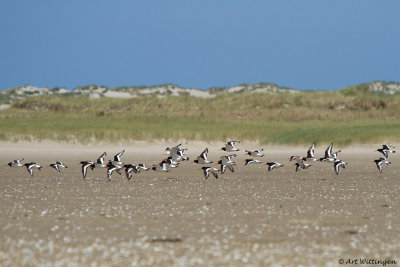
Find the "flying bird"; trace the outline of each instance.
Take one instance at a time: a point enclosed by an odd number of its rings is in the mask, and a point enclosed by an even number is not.
[[[83,178],[86,178],[87,172],[87,168],[89,168],[90,167],[92,171],[95,167],[95,164],[91,161],[81,161],[80,163],[82,166],[82,172]]]
[[[30,163],[26,163],[22,166],[25,166],[30,174],[32,177],[33,175],[33,168],[35,168],[39,170],[40,171],[42,167],[38,164],[34,162],[28,162]]]
[[[208,178],[210,174],[210,171],[217,180],[218,178],[218,176],[217,171],[219,170],[213,167],[201,167],[203,168],[199,168],[199,170],[203,170],[205,179],[209,179]]]
[[[386,159],[381,157],[382,158],[372,161],[375,162],[378,169],[381,174],[382,172],[382,164],[384,164],[388,165],[392,163],[390,162]]]
[[[245,162],[245,166],[250,165],[248,164],[260,163],[262,162],[256,159],[247,159],[242,162]]]
[[[105,168],[106,167],[107,167],[105,163],[104,164],[105,160],[106,159],[104,159],[107,154],[106,152],[103,152],[103,154],[99,156],[97,160],[96,161],[95,165],[101,167]]]
[[[268,171],[272,171],[274,168],[278,168],[283,166],[284,165],[277,162],[268,162],[264,164],[268,165]]]
[[[197,159],[193,161],[193,163],[202,164],[209,164],[214,162],[208,160],[207,157],[208,152],[208,148],[206,148],[197,158]]]
[[[112,175],[112,174],[114,171],[118,173],[120,175],[121,175],[120,171],[118,170],[122,168],[123,167],[116,165],[114,165],[113,161],[108,161],[110,162],[106,165],[108,169],[107,168],[107,173],[108,181],[111,181]]]
[[[7,165],[11,167],[23,167],[24,165],[20,163],[25,159],[17,159],[15,160],[14,160],[8,163]]]
[[[347,165],[347,163],[341,160],[338,160],[334,162],[334,169],[337,175],[339,174],[340,167],[345,168],[345,165]]]
[[[223,147],[219,150],[222,150],[226,152],[233,152],[241,150],[236,148],[233,146],[238,143],[240,143],[240,141],[228,141],[225,145],[225,147]]]
[[[57,171],[60,172],[60,169],[63,168],[67,168],[69,167],[65,165],[61,162],[57,161],[56,163],[53,163],[48,166],[52,168],[53,168]]]
[[[391,148],[395,148],[394,146],[388,145],[382,145],[382,148],[375,150],[375,152],[379,152],[383,154],[386,157],[384,158],[388,158],[388,153],[394,153],[397,151],[391,150]]]
[[[263,157],[264,155],[262,153],[263,149],[260,149],[251,151],[249,150],[245,150],[246,153],[243,155],[248,155],[252,157]]]

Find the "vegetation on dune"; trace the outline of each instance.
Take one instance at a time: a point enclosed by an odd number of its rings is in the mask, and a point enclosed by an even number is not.
[[[383,96],[357,89],[353,89],[352,93],[344,92],[308,92],[281,94],[249,93],[235,94],[222,94],[210,99],[182,96],[172,96],[161,98],[150,96],[128,99],[100,98],[96,99],[74,96],[42,96],[24,99],[13,104],[12,108],[0,112],[0,139],[5,140],[35,139],[76,140],[83,143],[98,140],[113,142],[125,140],[170,139],[207,140],[225,140],[231,138],[258,140],[262,143],[297,144],[307,144],[311,142],[326,143],[332,141],[342,144],[377,142],[388,140],[398,141],[400,134],[400,96]]]

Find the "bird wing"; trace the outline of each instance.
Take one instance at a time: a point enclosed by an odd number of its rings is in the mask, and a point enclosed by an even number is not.
[[[87,164],[83,164],[82,166],[82,170],[83,178],[85,178],[87,173],[87,168],[91,165]]]
[[[233,147],[236,143],[240,143],[240,141],[228,141],[227,144],[228,145]]]
[[[339,174],[339,169],[341,162],[339,161],[334,163],[334,168],[337,175]]]
[[[32,170],[33,165],[27,165],[27,167],[26,165],[27,169],[31,176],[33,176],[33,168]]]
[[[332,156],[332,149],[333,143],[331,143],[328,147],[325,152],[325,158],[331,158]]]
[[[101,165],[104,165],[104,157],[106,156],[106,152],[105,152],[100,156],[99,157],[97,160],[97,163]]]
[[[229,164],[230,165],[226,165],[228,169],[232,172],[234,172],[234,170],[233,165]],[[216,178],[218,178],[217,176]],[[215,175],[214,174],[214,176],[215,176]]]
[[[376,161],[376,164],[379,171],[381,174],[382,170],[381,161]]]
[[[311,147],[308,149],[307,154],[307,158],[314,158],[314,152],[315,144],[313,143]]]
[[[207,157],[208,149],[207,147],[200,155],[200,159],[201,158],[206,161],[207,161]]]
[[[302,165],[298,163],[296,163],[296,172],[300,171],[302,169]]]
[[[208,179],[209,175],[209,169],[207,168],[205,168],[203,169],[204,173],[205,179]]]
[[[222,164],[221,165],[221,174],[225,174],[224,173],[226,170],[226,165]]]
[[[215,178],[218,179],[218,175],[216,171],[213,169],[211,169],[211,171]]]
[[[114,156],[114,161],[120,162],[120,158],[124,152],[126,150],[124,150],[120,152]]]

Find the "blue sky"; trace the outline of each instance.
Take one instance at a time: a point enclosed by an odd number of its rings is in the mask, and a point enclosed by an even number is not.
[[[171,83],[186,87],[206,89],[215,86],[232,86],[244,83],[269,82],[298,89],[335,90],[345,86],[377,80],[400,81],[400,1],[340,0],[332,1],[303,0],[263,1],[259,0],[245,1],[226,0],[182,1],[78,0],[59,1],[47,0],[1,0],[0,5],[0,90],[27,84],[39,86],[74,88],[81,85],[94,84],[111,86],[148,85]]]

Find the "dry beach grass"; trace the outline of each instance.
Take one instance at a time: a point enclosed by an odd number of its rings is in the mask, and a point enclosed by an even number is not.
[[[294,94],[243,93],[239,94],[221,94],[211,99],[182,96],[169,96],[161,98],[151,96],[129,99],[118,99],[106,98],[92,99],[74,96],[52,96],[48,95],[30,98],[14,103],[11,109],[0,110],[0,140],[10,141],[31,140],[77,141],[81,143],[96,142],[100,141],[111,143],[139,140],[165,139],[174,140],[180,139],[205,141],[234,139],[258,141],[264,144],[272,144],[307,145],[311,142],[326,143],[333,141],[341,145],[389,142],[399,141],[400,127],[400,96],[379,95],[368,92],[345,92],[301,92]]]

